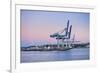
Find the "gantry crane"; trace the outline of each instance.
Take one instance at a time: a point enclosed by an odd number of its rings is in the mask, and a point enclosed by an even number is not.
[[[68,27],[66,27],[62,30],[58,32],[51,35],[50,36],[51,38],[55,38],[57,41],[58,48],[60,45],[64,46],[65,44],[66,47],[70,46],[70,41],[72,28],[72,25],[69,25],[69,21],[68,19],[67,26]],[[62,34],[63,33],[65,34]]]

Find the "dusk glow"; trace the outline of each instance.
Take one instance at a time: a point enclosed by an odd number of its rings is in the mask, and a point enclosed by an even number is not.
[[[58,12],[42,11],[26,10],[21,10],[21,25],[20,23],[21,27],[21,46],[36,45],[41,44],[56,43],[56,40],[54,38],[50,38],[50,35],[59,31],[63,29],[67,26],[67,22],[69,19],[69,24],[73,25],[72,26],[72,33],[71,38],[73,38],[74,33],[75,35],[75,40],[83,42],[89,42],[89,17],[90,19],[89,15],[90,17],[89,13],[84,13],[80,12],[82,13],[76,12]]]

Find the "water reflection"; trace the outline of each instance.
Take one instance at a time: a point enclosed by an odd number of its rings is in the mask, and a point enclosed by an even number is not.
[[[74,60],[88,60],[89,58],[89,48],[76,48],[72,49],[64,51],[21,51],[21,63],[35,62],[51,61],[61,61]]]

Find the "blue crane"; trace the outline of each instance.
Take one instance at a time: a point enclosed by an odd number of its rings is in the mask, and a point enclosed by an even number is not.
[[[70,39],[71,35],[72,26],[71,24],[69,28],[69,21],[68,19],[67,26],[67,27],[60,31],[51,35],[50,36],[50,37],[58,39],[64,39],[62,40],[66,39]],[[60,34],[62,33],[65,32],[65,34],[64,35]]]
[[[68,43],[68,41],[71,37],[72,25],[69,25],[69,21],[68,19],[67,26],[68,27],[66,27],[62,30],[51,35],[50,36],[51,38],[55,38],[57,40],[58,46],[59,44],[59,40],[61,40],[60,43],[63,42],[61,43],[66,43],[64,42]],[[65,34],[62,34],[63,33]]]

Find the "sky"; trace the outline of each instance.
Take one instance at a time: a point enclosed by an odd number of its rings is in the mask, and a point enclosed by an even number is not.
[[[85,42],[89,42],[89,23],[90,17],[89,13],[77,12],[61,12],[47,11],[31,10],[22,10],[20,11],[21,25],[20,23],[21,29],[20,33],[21,35],[21,46],[39,45],[44,44],[56,43],[57,42],[56,39],[50,37],[50,35],[60,31],[60,30],[64,29],[67,25],[67,21],[69,20],[69,24],[72,25],[72,32],[71,37],[72,39],[74,34],[75,36],[75,40],[78,41]]]

